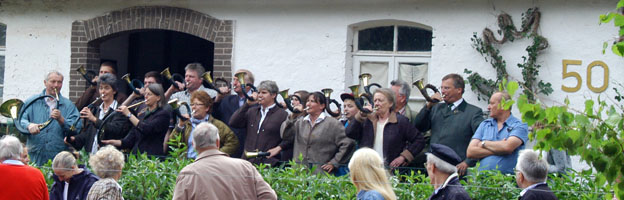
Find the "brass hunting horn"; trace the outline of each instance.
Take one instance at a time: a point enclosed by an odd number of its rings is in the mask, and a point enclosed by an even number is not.
[[[142,88],[144,87],[144,83],[141,81],[137,79],[130,79],[130,75],[129,73],[122,76],[122,78],[130,87],[135,94],[140,95],[141,95],[137,88]]]
[[[91,85],[97,85],[97,83],[93,82],[92,79],[96,76],[96,72],[95,72],[91,70],[85,70],[87,69],[83,66],[85,65],[81,65],[80,67],[76,69],[83,77],[84,79],[85,77],[86,82],[90,84]]]
[[[363,107],[365,104],[366,103],[371,104],[372,106],[373,102],[371,95],[370,95],[366,93],[359,93],[359,89],[360,85],[353,85],[349,87],[353,94],[354,95],[356,107],[362,112],[365,113],[372,113],[372,111],[368,109]]]
[[[292,105],[291,98],[296,98],[300,101],[298,102],[302,102],[299,96],[295,95],[289,96],[288,92],[289,90],[290,89],[286,89],[279,92],[279,94],[283,99],[288,109],[289,110],[293,113],[301,113],[302,111],[294,109]],[[279,105],[281,104],[276,104]]]
[[[213,89],[222,94],[228,94],[226,93],[221,93],[221,92],[214,84],[218,82],[221,82],[225,84],[227,86],[225,87],[231,88],[231,86],[229,82],[226,79],[222,78],[217,78],[213,80],[211,76],[211,72],[209,71],[202,73],[203,82],[202,80],[202,84],[203,83],[205,87]]]
[[[434,91],[434,93],[439,93],[439,90],[434,86],[430,84],[426,84],[425,86],[423,79],[421,79],[411,84],[417,87],[423,96],[426,100],[426,101],[434,103],[437,103],[441,100],[436,99],[432,99],[428,94],[427,89],[430,89]]]
[[[236,76],[238,80],[239,81],[242,88],[242,92],[247,99],[251,101],[255,101],[256,100],[249,96],[245,90],[245,86],[249,86],[250,87],[252,92],[258,92],[257,88],[252,84],[250,83],[246,83],[245,81],[245,77],[246,73],[244,72],[240,72],[235,74],[235,78]]]
[[[167,67],[160,73],[164,78],[168,80],[170,84],[172,84],[175,88],[179,90],[183,90],[185,88],[179,88],[177,84],[174,82],[177,81],[186,84],[184,78],[185,77],[181,75],[176,73],[171,74],[169,68]]]
[[[326,109],[327,113],[334,117],[336,117],[340,115],[341,111],[341,106],[335,99],[331,99],[331,94],[333,91],[333,90],[329,88],[324,88],[326,89],[322,89],[321,91],[324,95],[326,99],[325,105],[326,103],[325,111]],[[337,106],[338,110],[337,112],[332,112],[331,108],[330,110],[330,104],[333,103]]]
[[[381,88],[381,85],[380,85],[376,83],[369,83],[371,78],[372,78],[372,75],[368,73],[364,73],[359,76],[360,81],[362,82],[362,85],[364,89],[365,93],[371,96],[373,96],[373,95],[370,90],[372,86],[376,86],[377,88]]]

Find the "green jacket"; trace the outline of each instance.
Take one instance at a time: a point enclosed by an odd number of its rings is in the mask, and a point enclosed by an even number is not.
[[[220,142],[220,146],[219,151],[226,153],[230,155],[234,154],[238,150],[239,142],[237,137],[226,124],[210,115],[208,122],[209,122],[216,126],[219,131]],[[182,137],[180,141],[186,143],[188,140],[191,132],[193,128],[190,121],[189,119],[185,124],[184,127],[178,127],[177,125],[168,138],[170,139],[177,137],[181,133],[183,133]]]

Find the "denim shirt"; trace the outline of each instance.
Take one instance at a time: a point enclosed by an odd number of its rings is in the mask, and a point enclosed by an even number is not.
[[[48,127],[44,129],[39,133],[34,135],[27,133],[23,133],[28,135],[27,145],[29,148],[29,154],[33,162],[40,166],[47,163],[48,159],[53,159],[56,154],[67,149],[67,147],[64,142],[65,132],[69,133],[69,129],[74,122],[79,119],[79,112],[73,103],[68,99],[59,94],[60,101],[57,109],[59,109],[65,121],[62,127],[56,120],[52,120]],[[35,102],[23,112],[23,116],[19,119],[19,123],[25,128],[27,128],[29,123],[42,123],[46,121],[50,118],[50,108],[44,100],[40,99]],[[24,104],[25,105],[40,96],[45,95],[45,88],[42,93],[30,97]],[[82,127],[82,123],[78,122],[76,132],[79,132]]]
[[[497,122],[494,118],[490,118],[482,122],[471,139],[477,139],[483,141],[500,141],[507,140],[509,137],[514,136],[522,140],[523,143],[510,154],[508,155],[492,155],[485,157],[480,160],[481,164],[479,170],[494,170],[498,168],[503,174],[513,174],[513,168],[516,166],[519,150],[523,149],[528,139],[528,127],[526,123],[523,123],[512,115],[510,115],[508,119],[503,123],[503,126],[499,132]]]
[[[362,191],[358,192],[356,199],[359,200],[384,200],[385,198],[378,192],[374,190],[360,190]]]

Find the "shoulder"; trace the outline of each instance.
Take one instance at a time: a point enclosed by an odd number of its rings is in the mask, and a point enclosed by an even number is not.
[[[464,100],[464,102],[466,105],[466,112],[477,112],[481,113],[483,112],[482,109],[474,105],[469,103]]]
[[[380,193],[374,190],[370,190],[366,191],[367,190],[361,190],[357,195],[357,199],[362,200],[383,200],[384,198]]]

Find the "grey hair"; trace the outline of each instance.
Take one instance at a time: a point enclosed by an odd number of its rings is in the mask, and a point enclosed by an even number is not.
[[[124,156],[121,152],[114,147],[109,145],[103,147],[96,152],[96,154],[92,155],[89,159],[89,163],[94,171],[96,175],[97,175],[101,178],[111,178],[120,173],[124,166],[125,165]]]
[[[427,159],[427,163],[431,163],[432,164],[441,171],[447,174],[452,174],[457,172],[457,167],[445,161],[430,153],[426,153]]]
[[[195,147],[193,147],[197,150],[206,147],[215,146],[216,148],[216,143],[219,138],[219,132],[218,128],[211,123],[207,122],[202,122],[194,129],[192,133],[193,135],[193,139]]]
[[[62,151],[55,156],[52,163],[52,168],[55,170],[60,170],[69,171],[73,170],[73,166],[77,166],[76,159],[73,154],[67,151]]]
[[[394,111],[396,107],[396,100],[394,91],[388,88],[380,88],[376,90],[375,90],[374,94],[379,93],[383,94],[392,104],[390,111]]]
[[[98,89],[102,83],[103,84],[110,85],[113,90],[116,91],[117,91],[117,79],[114,74],[110,74],[106,73],[108,74],[104,74],[99,77],[98,85]]]
[[[17,137],[10,135],[4,135],[0,140],[0,161],[12,159],[15,160],[20,160],[21,156],[23,152],[23,148],[22,144]]]
[[[406,96],[408,99],[409,97],[411,92],[411,88],[409,84],[406,82],[402,80],[397,80],[399,79],[391,81],[391,86],[400,86],[399,93],[400,94]]]
[[[161,84],[155,83],[154,84],[150,84],[148,87],[149,91],[160,97],[160,101],[158,101],[158,107],[162,107],[166,105],[167,101],[164,95],[164,90]]]
[[[64,80],[64,76],[63,75],[60,71],[56,70],[51,70],[53,71],[49,71],[48,74],[47,72],[44,78],[45,81],[48,81],[50,76],[50,75],[55,74],[56,74],[62,77],[60,78],[63,80]]]
[[[189,70],[195,71],[200,78],[205,71],[205,69],[201,63],[200,63],[194,62],[196,63],[191,63],[187,64],[185,68],[185,72]]]
[[[260,83],[260,85],[256,88],[260,91],[261,90],[266,90],[270,93],[273,94],[277,94],[279,90],[279,89],[275,81],[269,80],[265,80]]]
[[[534,183],[545,182],[547,178],[549,165],[543,158],[539,158],[539,154],[531,149],[524,149],[519,152],[518,161],[515,168],[521,172],[527,180]]]

